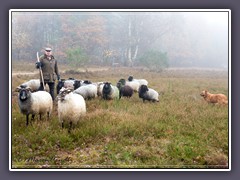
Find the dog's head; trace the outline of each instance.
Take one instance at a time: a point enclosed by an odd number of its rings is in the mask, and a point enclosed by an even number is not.
[[[203,90],[200,94],[201,96],[205,98],[206,96],[207,98],[208,91],[207,90]]]

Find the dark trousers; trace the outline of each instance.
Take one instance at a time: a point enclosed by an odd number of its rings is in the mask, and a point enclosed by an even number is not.
[[[49,87],[50,95],[51,95],[53,100],[54,100],[54,91],[55,83],[53,82],[52,82],[43,83],[46,85],[47,83]],[[44,89],[42,81],[40,84],[39,90],[38,88],[39,91],[43,91]]]

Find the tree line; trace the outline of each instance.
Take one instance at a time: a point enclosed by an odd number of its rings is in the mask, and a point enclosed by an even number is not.
[[[146,66],[153,69],[157,69],[170,66],[190,66],[198,65],[207,66],[216,65],[215,60],[218,59],[218,65],[225,63],[228,57],[227,50],[228,40],[227,29],[223,28],[218,25],[207,26],[208,24],[202,18],[195,19],[185,13],[177,12],[77,12],[12,12],[11,27],[12,59],[17,61],[24,60],[31,61],[36,60],[36,51],[42,51],[44,47],[48,46],[52,47],[56,58],[64,63],[68,63],[82,66],[91,64],[98,65],[109,65],[118,64],[124,66]]]

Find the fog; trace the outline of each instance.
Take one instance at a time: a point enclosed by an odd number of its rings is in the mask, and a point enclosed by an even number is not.
[[[56,58],[64,63],[77,62],[81,62],[81,64],[110,65],[114,63],[118,63],[124,66],[140,66],[145,65],[144,58],[150,52],[158,52],[167,58],[168,63],[168,67],[197,67],[220,68],[228,68],[229,22],[229,11],[215,12],[155,12],[150,12],[12,12],[11,21],[11,37],[10,41],[12,45],[11,51],[12,59],[17,61],[34,59],[37,51],[41,51],[44,47],[49,46],[53,48]]]

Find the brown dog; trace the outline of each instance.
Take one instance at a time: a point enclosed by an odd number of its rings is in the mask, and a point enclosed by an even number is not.
[[[205,90],[203,91],[202,91],[200,95],[209,103],[218,104],[228,104],[228,100],[227,96],[226,96],[223,94],[212,94]]]

